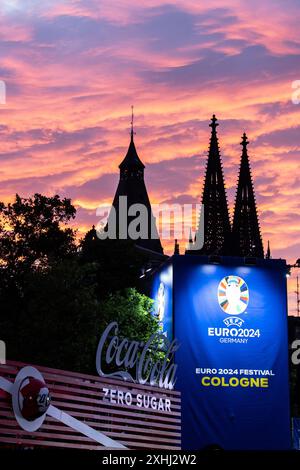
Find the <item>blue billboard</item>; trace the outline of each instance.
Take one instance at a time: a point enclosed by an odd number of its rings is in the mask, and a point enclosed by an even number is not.
[[[182,448],[188,450],[196,450],[211,446],[232,450],[271,450],[289,449],[291,445],[289,407],[288,358],[286,288],[285,263],[281,260],[260,260],[256,266],[246,266],[242,259],[227,258],[224,264],[210,264],[207,257],[191,256],[176,256],[172,258],[173,268],[173,324],[174,335],[181,344],[175,359],[178,366],[178,376],[176,387],[182,394]]]

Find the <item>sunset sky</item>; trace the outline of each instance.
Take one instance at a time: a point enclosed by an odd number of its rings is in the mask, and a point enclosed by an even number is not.
[[[300,0],[212,0],[208,2],[191,0],[42,0],[1,0],[0,7],[0,78],[6,85],[6,104],[1,104],[0,200],[9,202],[17,191],[22,197],[38,192],[71,197],[78,210],[75,225],[82,233],[97,221],[95,212],[99,204],[111,203],[118,179],[118,166],[128,148],[131,105],[135,107],[135,140],[138,152],[146,167],[146,184],[152,202],[199,202],[201,193],[210,132],[209,119],[214,112],[221,123],[218,130],[229,204],[232,209],[241,151],[241,134],[246,131],[250,140],[249,151],[265,249],[269,238],[273,257],[282,257],[293,263],[300,255],[300,105],[292,102],[293,82],[300,79]],[[289,282],[290,314],[295,314],[295,273]]]

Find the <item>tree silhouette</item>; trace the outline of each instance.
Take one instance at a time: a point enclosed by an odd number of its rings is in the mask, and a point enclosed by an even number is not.
[[[94,373],[96,346],[102,331],[110,321],[120,321],[120,327],[124,336],[145,339],[159,328],[156,319],[151,315],[152,301],[147,297],[128,287],[137,285],[142,265],[145,261],[144,256],[134,249],[133,243],[119,240],[100,241],[92,230],[87,234],[79,251],[75,241],[75,231],[67,226],[68,222],[75,217],[76,210],[69,199],[62,199],[58,196],[51,197],[36,194],[31,198],[22,198],[17,194],[14,202],[9,204],[0,203],[0,328],[1,338],[6,342],[8,358],[55,367]]]
[[[0,259],[1,265],[6,267],[16,274],[27,270],[35,266],[47,266],[51,261],[64,259],[67,256],[74,253],[76,249],[75,240],[75,232],[70,228],[65,227],[66,223],[75,217],[76,209],[71,203],[70,199],[61,199],[57,194],[53,197],[49,197],[38,194],[28,198],[22,198],[16,193],[15,201],[6,205],[0,202]]]

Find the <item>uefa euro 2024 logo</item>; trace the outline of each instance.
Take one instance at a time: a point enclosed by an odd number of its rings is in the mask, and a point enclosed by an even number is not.
[[[218,301],[221,308],[226,314],[231,316],[224,320],[225,326],[231,326],[235,325],[240,326],[245,322],[240,318],[236,316],[242,314],[246,309],[248,305],[249,301],[249,291],[248,287],[246,283],[242,278],[238,276],[231,275],[223,278],[219,284],[218,289]]]

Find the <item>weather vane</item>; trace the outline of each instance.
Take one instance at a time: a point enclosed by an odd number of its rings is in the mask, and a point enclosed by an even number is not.
[[[132,104],[131,108],[132,112],[131,117],[131,136],[133,139],[133,135],[135,135],[134,128],[134,107]]]

